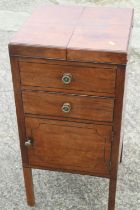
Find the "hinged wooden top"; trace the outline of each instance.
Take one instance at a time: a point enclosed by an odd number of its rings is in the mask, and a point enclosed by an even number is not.
[[[38,57],[56,59],[80,61],[100,62],[107,63],[126,64],[127,60],[127,56],[128,46],[132,23],[133,13],[133,9],[123,8],[92,7],[66,6],[43,6],[36,10],[29,20],[25,24],[19,32],[15,36],[9,44],[10,54],[13,55],[21,56]]]

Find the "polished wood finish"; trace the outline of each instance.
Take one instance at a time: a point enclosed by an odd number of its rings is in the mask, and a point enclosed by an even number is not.
[[[78,122],[86,124],[88,123],[89,124],[105,125],[111,125],[112,127],[113,123],[114,122],[101,121],[91,120],[87,120],[79,118],[72,118],[66,117],[68,118],[64,117],[57,116],[53,116],[45,115],[47,116],[43,115],[40,115],[25,113],[25,117],[39,118],[44,119],[49,119],[63,121],[74,122]]]
[[[109,179],[109,193],[108,210],[115,210],[115,197],[116,193],[118,165],[122,156],[122,148],[121,129],[126,68],[128,47],[134,10],[130,9],[99,7],[47,6],[43,6],[38,9],[18,33],[9,44],[9,48],[14,88],[16,108],[18,124],[23,167],[24,176],[27,199],[27,203],[31,206],[35,204],[31,170],[35,168],[99,176]],[[71,82],[67,84],[62,83],[62,77],[67,72],[71,78]],[[62,107],[65,102],[69,108],[71,105],[71,110],[67,113],[62,112]]]
[[[21,85],[26,86],[32,86],[45,87],[49,89],[52,91],[56,89],[60,89],[61,92],[64,89],[68,89],[76,91],[77,90],[85,93],[93,92],[108,93],[113,94],[115,91],[115,84],[116,72],[115,68],[109,68],[107,69],[103,67],[91,67],[93,68],[71,65],[67,66],[51,64],[30,63],[28,62],[19,62],[20,73],[21,77]],[[68,73],[72,75],[72,80],[69,84],[65,84],[62,82],[62,78],[64,73]],[[106,71],[106,74],[104,74],[104,71]]]
[[[89,120],[106,121],[111,122],[113,119],[113,112],[114,100],[109,98],[102,98],[83,96],[71,95],[60,93],[45,92],[37,91],[25,91],[22,93],[23,99],[24,112],[27,113],[41,115],[55,116],[59,117],[85,119]],[[70,103],[71,107],[71,109],[69,113],[65,113],[62,111],[62,107],[64,103]]]
[[[132,15],[133,11],[130,9],[111,8],[105,7],[86,7],[80,18],[77,26],[74,31],[73,35],[69,43],[68,48],[68,55],[67,53],[68,60],[92,61],[99,62],[104,62],[121,64],[125,64],[127,61],[127,52],[129,36],[131,27],[132,19]]]
[[[18,126],[20,142],[21,153],[22,157],[22,164],[24,165],[28,165],[28,161],[27,148],[25,148],[24,143],[24,142],[26,138],[26,132],[24,124],[24,116],[23,105],[21,89],[20,82],[20,75],[18,66],[18,62],[16,58],[12,57],[10,57],[11,64],[12,76],[14,90],[15,102],[16,106],[16,110]]]
[[[59,8],[56,6],[42,6],[44,7],[40,7],[37,11],[35,11],[28,21],[24,24],[23,28],[17,33],[11,41],[10,48],[11,54],[18,55],[28,56],[43,57],[49,58],[62,59],[66,60],[66,49],[76,24],[83,9],[82,7],[72,7],[62,6]]]
[[[32,169],[28,167],[23,167],[23,172],[25,184],[26,193],[27,197],[27,202],[29,206],[34,206],[35,204],[35,200],[34,193],[33,184],[32,173]]]
[[[11,41],[10,46],[10,53],[13,55],[18,55],[32,57],[41,57],[57,59],[68,60],[74,60],[96,62],[123,64],[126,64],[127,60],[127,53],[129,37],[132,21],[133,14],[133,10],[126,8],[122,9],[118,8],[90,7],[75,7],[63,6],[59,7],[55,6],[51,7],[51,6],[47,7],[43,6],[37,10],[23,27]]]
[[[114,135],[112,143],[112,147],[111,164],[110,182],[109,189],[109,198],[108,209],[110,210],[114,210],[115,208],[115,197],[116,193],[117,177],[118,165],[120,158],[119,154],[120,148],[121,146],[122,148],[122,144],[120,144],[121,125],[122,116],[123,100],[124,89],[125,75],[125,67],[123,66],[118,66],[116,78],[116,94],[114,108],[114,123],[113,125]]]
[[[111,144],[112,134],[112,126],[96,125],[91,124],[87,124],[83,125],[82,123],[65,122],[48,120],[31,118],[26,118],[26,126],[27,134],[28,138],[32,140],[32,146],[28,149],[29,155],[29,163],[31,166],[33,165],[56,168],[66,169],[76,171],[78,172],[83,171],[89,172],[90,174],[94,172],[103,175],[109,175],[110,159]]]
[[[72,66],[76,67],[78,66],[87,68],[87,67],[91,68],[95,68],[102,69],[100,68],[107,69],[111,69],[109,68],[113,69],[117,67],[116,65],[109,63],[111,64],[105,63],[98,63],[84,62],[80,62],[64,60],[49,59],[33,57],[21,57],[17,56],[16,58],[17,58],[20,64],[20,62],[35,63],[46,64],[55,65]],[[15,57],[14,54],[13,56]]]
[[[79,18],[84,8],[82,7],[76,7],[62,6],[58,8],[57,6],[45,6],[38,8],[38,10],[33,13],[33,14],[30,18],[12,40],[13,43],[20,43],[27,45],[28,42],[31,46],[37,45],[44,46],[48,47],[49,46],[54,49],[56,46],[56,48],[60,48],[65,50],[68,43]]]

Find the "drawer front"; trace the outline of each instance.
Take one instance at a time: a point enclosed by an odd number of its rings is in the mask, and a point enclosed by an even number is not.
[[[115,84],[115,78],[116,72],[115,67],[109,68],[111,69],[103,68],[103,66],[99,67],[83,67],[71,65],[66,66],[62,65],[54,65],[48,64],[32,63],[24,62],[20,61],[19,63],[21,78],[21,84],[25,86],[29,86],[44,87],[51,89],[53,88],[62,89],[81,91],[84,93],[94,92],[105,93],[114,94]]]
[[[59,121],[40,119],[27,117],[25,121],[26,123],[26,129],[27,137],[32,140],[32,145],[28,148],[29,160],[29,164],[33,166],[40,166],[48,168],[72,171],[91,173],[96,173],[102,175],[109,175],[109,167],[111,148],[111,138],[112,128],[111,126],[76,123]]]
[[[23,95],[23,100],[24,112],[26,113],[49,116],[76,118],[79,119],[87,120],[104,121],[111,122],[113,118],[113,112],[114,100],[110,98],[92,97],[86,96],[68,95],[55,93],[36,91],[26,91],[22,93]]]

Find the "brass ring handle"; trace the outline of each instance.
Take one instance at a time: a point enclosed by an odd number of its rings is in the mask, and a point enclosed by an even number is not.
[[[69,73],[64,73],[62,77],[62,82],[65,84],[70,84],[72,80],[72,75]]]
[[[32,146],[32,140],[28,139],[25,143],[25,146],[28,147]]]
[[[62,111],[65,113],[69,113],[71,111],[71,107],[70,103],[64,103],[62,107]]]

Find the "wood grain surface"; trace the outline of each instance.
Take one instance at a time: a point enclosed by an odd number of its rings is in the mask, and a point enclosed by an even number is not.
[[[48,88],[48,90],[52,91],[56,89],[54,88],[60,89],[60,91],[67,90],[73,90],[75,93],[77,90],[82,92],[82,94],[86,94],[90,92],[108,93],[113,94],[114,94],[115,88],[115,82],[116,72],[115,67],[105,68],[103,66],[93,67],[92,68],[73,65],[66,65],[68,66],[63,65],[63,63],[60,65],[56,65],[36,63],[24,62],[19,62],[20,73],[21,77],[21,85],[27,86],[44,87]],[[62,78],[65,73],[71,74],[72,78],[70,84],[65,84],[62,82]]]
[[[117,174],[120,157],[120,151],[122,151],[122,143],[120,137],[124,88],[125,72],[129,42],[133,16],[133,9],[123,8],[95,7],[53,6],[44,6],[37,9],[34,13],[12,40],[9,45],[16,106],[24,176],[27,199],[28,204],[33,206],[35,202],[33,188],[31,169],[36,168],[101,176],[109,178],[110,182],[109,187],[109,195],[108,210],[115,210],[115,200],[117,181]],[[62,77],[64,73],[70,73],[72,79],[70,83],[66,85],[62,81]],[[71,108],[68,113],[64,113],[62,107],[67,102]]]
[[[121,126],[122,118],[123,100],[124,91],[125,77],[125,67],[123,66],[118,66],[116,80],[116,96],[114,106],[114,122],[113,127],[114,135],[112,143],[111,163],[111,165],[110,181],[109,188],[109,197],[108,210],[115,210],[115,200],[117,183],[117,179],[118,167],[120,159],[120,150],[122,149],[121,134]]]
[[[57,116],[58,117],[72,118],[85,119],[89,120],[106,121],[111,122],[113,119],[113,112],[114,100],[110,98],[89,97],[87,96],[79,96],[54,93],[39,91],[25,91],[22,93],[23,99],[24,112],[27,113],[41,115]],[[71,111],[68,113],[64,113],[61,109],[64,103],[70,103],[71,107]]]
[[[92,62],[112,63],[121,64],[126,64],[127,60],[128,43],[129,39],[130,31],[132,23],[133,11],[132,9],[124,8],[93,7],[78,7],[68,6],[44,6],[35,11],[31,17],[19,32],[15,36],[11,41],[9,46],[11,54],[16,55],[26,56],[33,57],[41,57],[57,59],[68,60],[76,60]]]
[[[85,171],[90,173],[94,173],[93,172],[106,175],[109,174],[109,166],[111,145],[112,131],[112,126],[99,125],[68,122],[55,121],[51,120],[40,119],[30,118],[26,118],[26,129],[27,135],[33,142],[32,146],[28,149],[29,157],[29,161],[30,165],[37,165],[47,167],[66,169],[80,172]]]
[[[33,184],[32,173],[32,169],[28,167],[23,167],[23,171],[24,179],[25,186],[27,198],[27,202],[29,206],[34,206],[35,204],[34,188]]]
[[[14,92],[15,101],[16,109],[17,120],[19,133],[20,147],[21,148],[22,162],[23,165],[28,165],[28,158],[27,149],[24,144],[24,142],[26,138],[25,125],[25,121],[23,107],[22,94],[21,89],[20,78],[20,74],[19,69],[18,62],[16,58],[11,56],[10,58],[11,64],[12,77]]]
[[[12,54],[17,54],[29,56],[46,57],[62,59],[66,59],[66,49],[71,36],[72,36],[73,31],[76,24],[83,9],[82,7],[66,6],[45,6],[47,5],[39,7],[24,25],[20,31],[15,35],[11,41],[11,45],[10,49]]]

